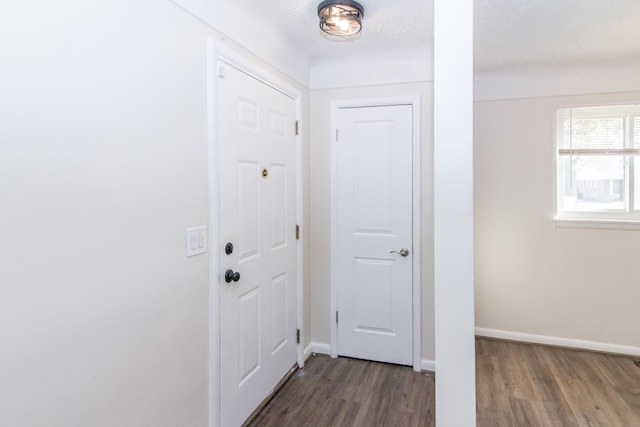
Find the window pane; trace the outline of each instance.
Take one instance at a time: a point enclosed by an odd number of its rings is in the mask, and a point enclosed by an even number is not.
[[[578,118],[574,117],[573,119],[564,119],[564,129],[563,148],[583,149],[585,148],[596,149],[619,148],[625,148],[625,122],[624,117],[594,118]]]
[[[568,156],[562,158],[564,165],[564,210],[616,210],[625,208],[625,156]]]

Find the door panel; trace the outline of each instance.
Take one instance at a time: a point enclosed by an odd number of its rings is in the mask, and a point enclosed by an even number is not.
[[[355,303],[355,320],[354,324],[356,332],[387,333],[394,333],[393,299],[394,295],[392,286],[394,274],[393,270],[394,262],[387,260],[355,258]]]
[[[287,274],[282,274],[272,280],[272,300],[271,309],[272,307],[271,347],[272,353],[275,354],[286,342],[287,334],[286,315],[287,299],[286,301],[287,278]]]
[[[255,288],[238,298],[238,319],[240,344],[238,353],[240,371],[239,376],[241,385],[246,381],[259,369],[260,353],[260,337],[259,333],[260,319],[260,288]]]
[[[258,166],[256,162],[238,161],[238,192],[237,197],[238,203],[237,212],[239,213],[238,220],[238,236],[237,245],[242,251],[240,263],[244,261],[248,258],[253,257],[258,255],[258,231],[259,203]]]
[[[286,236],[287,214],[286,186],[287,174],[285,165],[272,164],[270,170],[269,175],[272,182],[271,204],[272,208],[272,243],[272,249],[282,247],[286,242]]]
[[[296,327],[296,298],[295,183],[296,156],[294,127],[295,121],[295,100],[229,65],[220,63],[224,71],[218,81],[218,118],[220,197],[220,242],[223,249],[228,241],[234,245],[233,254],[220,250],[220,352],[221,426],[240,426],[286,374],[297,360]],[[227,270],[240,273],[239,280],[227,283],[224,276]]]
[[[354,144],[353,148],[357,154],[353,159],[356,176],[354,186],[356,230],[361,233],[389,233],[391,229],[391,184],[390,180],[391,164],[391,142],[390,127],[394,123],[386,121],[382,121],[374,123],[356,123],[354,131]],[[349,132],[345,132],[345,137],[349,136]],[[377,206],[376,210],[371,208]]]
[[[412,236],[412,106],[393,106],[338,109],[338,139],[336,147],[336,213],[337,249],[336,254],[337,300],[339,316],[338,329],[338,355],[409,365],[412,364],[413,337],[412,316]],[[409,256],[402,256],[398,253],[402,247],[409,250]]]

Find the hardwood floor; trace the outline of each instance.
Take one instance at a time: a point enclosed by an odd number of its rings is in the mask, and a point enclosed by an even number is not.
[[[640,426],[640,367],[635,365],[632,358],[598,353],[486,339],[476,339],[477,391],[477,427],[521,427],[528,426],[631,427]],[[412,372],[411,368],[344,358],[334,359],[324,356],[317,356],[310,359],[304,369],[297,371],[252,422],[252,426],[435,426],[434,376],[430,374]]]
[[[477,423],[478,427],[511,426],[556,426],[560,427],[581,426],[625,427],[640,426],[640,367],[636,366],[632,358],[591,352],[493,340],[476,339],[477,386]]]
[[[411,367],[386,364],[346,358],[331,359],[327,356],[316,356],[311,358],[304,368],[297,371],[254,420],[249,426],[270,426],[274,427],[297,426],[435,426],[434,411],[434,378],[432,374],[414,372]]]

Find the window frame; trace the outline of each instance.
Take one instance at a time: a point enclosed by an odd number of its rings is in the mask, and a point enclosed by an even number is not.
[[[637,182],[634,181],[636,168],[640,168],[640,132],[634,133],[635,120],[640,120],[640,103],[635,102],[613,104],[556,106],[554,110],[554,172],[555,215],[553,219],[556,226],[607,228],[625,228],[640,229],[640,200],[636,202],[636,193],[640,194],[640,175]],[[624,207],[620,209],[598,209],[590,208],[576,209],[566,208],[564,204],[566,170],[563,159],[575,155],[583,156],[596,155],[605,157],[610,156],[622,156],[624,171]],[[603,112],[594,115],[600,117],[624,117],[629,126],[628,141],[624,147],[612,149],[604,148],[565,148],[564,143],[564,128],[563,124],[567,117],[568,110],[570,118],[577,109],[579,117],[586,117],[590,114],[583,111],[588,108],[593,109],[602,108]],[[619,109],[619,113],[614,112]]]

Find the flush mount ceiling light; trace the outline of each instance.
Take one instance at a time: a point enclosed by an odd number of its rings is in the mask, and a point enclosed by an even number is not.
[[[364,14],[364,7],[359,3],[352,0],[325,0],[318,5],[318,15],[320,19],[319,25],[321,30],[328,35],[340,38],[350,38],[358,34],[362,28],[362,21]]]

